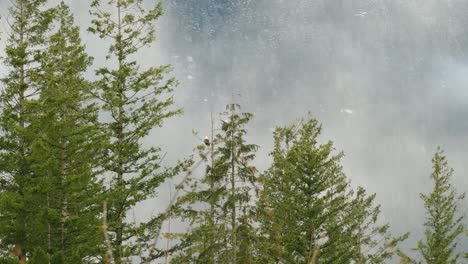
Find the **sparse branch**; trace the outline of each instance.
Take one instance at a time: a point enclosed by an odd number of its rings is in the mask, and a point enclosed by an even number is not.
[[[162,212],[160,220],[157,227],[156,228],[156,232],[154,236],[154,241],[151,248],[149,252],[149,255],[146,260],[145,263],[150,263],[157,251],[157,246],[159,239],[162,226],[165,220],[169,217],[170,217],[171,210],[173,207],[178,197],[183,185],[185,184],[192,174],[194,170],[198,168],[204,161],[203,159],[200,159],[192,168],[187,171],[184,177],[178,185],[176,185],[176,190],[174,194],[172,195],[169,203],[166,209]],[[210,150],[209,150],[204,154],[207,155],[210,153]]]

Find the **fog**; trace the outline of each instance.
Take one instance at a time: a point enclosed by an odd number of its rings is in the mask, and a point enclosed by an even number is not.
[[[223,111],[225,104],[232,102],[241,103],[243,110],[255,113],[254,120],[249,127],[249,140],[262,146],[258,154],[257,166],[262,169],[268,166],[272,142],[271,131],[275,126],[289,123],[309,112],[323,124],[322,141],[333,140],[337,151],[345,151],[344,169],[353,184],[364,186],[370,193],[377,193],[377,200],[382,206],[382,218],[391,225],[395,235],[409,231],[413,234],[404,245],[412,248],[423,232],[424,210],[418,193],[430,191],[431,157],[439,144],[446,152],[450,165],[455,169],[454,182],[459,191],[467,191],[468,129],[468,1],[463,0],[176,0],[164,0],[165,15],[157,25],[158,30],[157,43],[140,55],[143,65],[173,64],[173,74],[181,82],[175,93],[176,104],[184,109],[184,114],[167,122],[164,128],[153,131],[146,144],[159,144],[167,153],[167,162],[172,163],[191,154],[194,147],[201,142],[191,134],[192,128],[204,136],[209,133],[211,113]],[[84,30],[89,24],[88,1],[69,1],[83,31],[83,36],[89,51],[95,58],[95,68],[104,62],[102,50],[104,44]],[[147,202],[135,213],[142,218],[154,209],[163,208],[168,199]],[[0,0],[1,15],[5,19],[7,0]],[[160,193],[167,193],[171,183],[166,183]],[[7,28],[2,18],[0,30],[4,33]]]
[[[337,149],[345,152],[344,169],[354,184],[366,187],[368,191],[377,193],[377,199],[382,205],[383,216],[397,235],[410,230],[413,234],[406,244],[413,247],[422,233],[421,224],[424,220],[424,210],[418,194],[430,190],[431,157],[439,144],[445,149],[450,164],[455,170],[454,182],[461,192],[468,190],[468,183],[465,166],[468,148],[468,72],[466,51],[468,47],[468,1],[344,0],[327,0],[315,1],[297,0],[215,1],[178,0],[165,2],[166,15],[158,27],[165,33],[161,42],[163,52],[174,66],[181,85],[177,93],[178,102],[184,106],[185,114],[180,122],[174,124],[178,131],[184,131],[181,149],[191,149],[195,139],[188,134],[191,128],[208,133],[210,111],[219,112],[224,104],[231,101],[239,102],[245,110],[255,112],[255,119],[250,128],[251,138],[262,146],[258,156],[260,168],[266,166],[272,143],[271,130],[275,125],[286,124],[311,112],[324,125],[322,140],[334,140]]]

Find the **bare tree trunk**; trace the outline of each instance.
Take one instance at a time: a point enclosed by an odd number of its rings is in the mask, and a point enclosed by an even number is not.
[[[47,240],[47,254],[50,264],[51,244],[51,227],[50,223],[48,223],[48,227]],[[50,203],[49,192],[47,195],[47,205],[49,209],[50,207]]]
[[[24,113],[25,90],[26,85],[25,84],[25,69],[24,65],[21,65],[20,72],[20,81],[23,90],[20,92],[19,107],[19,118],[20,126],[23,130],[25,128]],[[21,158],[20,163],[20,175],[23,176],[26,172],[26,165],[24,159],[26,154],[25,147],[25,139],[22,134],[19,139],[21,140],[20,145]],[[20,264],[25,264],[27,260],[26,259],[26,254],[22,248],[21,244],[15,244],[15,250],[16,256],[19,258]],[[24,23],[20,23],[19,33],[20,37],[19,45],[24,45],[24,36],[25,34]],[[24,3],[20,0],[20,19],[24,21]],[[19,193],[22,193],[21,189]]]
[[[16,244],[14,248],[13,252],[16,257],[18,257],[19,261],[20,264],[25,264],[27,263],[26,252],[22,249],[21,245],[17,244]]]
[[[61,222],[61,249],[65,257],[66,251],[66,221],[68,217],[68,189],[66,176],[65,169],[66,164],[65,157],[65,148],[62,142],[61,146],[60,155],[60,178],[62,190],[63,200],[62,199]],[[63,116],[62,114],[62,118],[63,120]]]
[[[116,39],[117,43],[118,57],[118,69],[117,88],[120,99],[117,118],[117,144],[121,145],[124,141],[124,135],[123,137],[124,129],[122,123],[124,111],[122,104],[124,93],[125,80],[122,76],[123,63],[122,40],[122,19],[121,17],[122,13],[120,1],[117,1],[117,19],[118,35]],[[122,264],[122,251],[124,227],[124,217],[123,213],[126,201],[125,194],[122,194],[117,197],[119,197],[118,202],[121,206],[121,210],[118,210],[116,215],[117,219],[115,229],[116,235],[115,240],[116,256],[115,260],[117,264]],[[118,155],[117,180],[117,187],[121,190],[125,190],[124,177],[124,164],[121,156],[123,155],[119,149]]]
[[[231,219],[232,223],[232,263],[235,264],[237,263],[237,227],[236,204],[235,200],[233,200],[232,205]],[[234,198],[236,193],[235,174],[235,156],[234,145],[232,145],[231,148],[231,199],[235,199]],[[234,134],[232,131],[231,136],[231,140],[233,144],[234,142]],[[231,116],[231,123],[233,119]]]
[[[316,262],[320,249],[320,245],[317,244],[315,247],[313,254],[310,260],[309,264],[316,264]]]
[[[215,139],[214,124],[213,113],[211,113],[211,133],[210,137],[211,143],[209,147],[210,147],[210,168],[211,166],[210,173],[210,191],[213,191],[215,187],[214,184],[213,176],[214,164],[214,151]],[[213,229],[210,232],[209,236],[212,237],[214,233],[213,231],[217,229],[214,228],[215,226],[215,205],[211,199],[210,201],[210,215],[209,222],[210,220],[210,225]],[[210,254],[210,261],[215,264],[216,256],[215,254]],[[206,250],[206,245],[205,248]]]
[[[104,202],[103,207],[103,226],[102,224],[103,231],[105,238],[107,249],[107,253],[105,259],[105,263],[108,264],[113,264],[115,263],[113,255],[113,251],[111,242],[108,233],[107,228],[108,230],[107,219],[107,202]]]

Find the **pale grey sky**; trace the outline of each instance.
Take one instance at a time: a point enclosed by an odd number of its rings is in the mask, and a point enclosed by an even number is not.
[[[324,125],[322,140],[334,140],[337,149],[345,152],[343,167],[354,185],[363,185],[368,191],[377,193],[377,201],[381,203],[384,219],[390,223],[395,234],[412,231],[412,236],[407,245],[412,247],[421,234],[424,209],[418,195],[430,189],[431,156],[438,144],[445,149],[451,166],[455,169],[454,183],[460,191],[468,191],[467,167],[468,161],[468,11],[468,0],[253,0],[164,0],[165,15],[157,25],[159,34],[157,43],[140,56],[143,65],[171,63],[175,68],[174,74],[181,81],[176,93],[177,104],[185,109],[185,114],[168,122],[166,127],[153,133],[147,144],[161,144],[168,152],[168,160],[172,161],[190,154],[197,141],[191,134],[192,128],[203,134],[208,134],[210,113],[222,111],[224,105],[233,99],[256,116],[249,129],[251,139],[261,146],[257,162],[260,168],[265,168],[269,160],[268,154],[272,145],[271,130],[275,125],[286,124],[311,112]],[[88,1],[69,1],[83,30],[83,37],[98,66],[103,61],[102,43],[84,31],[89,23]],[[4,17],[7,0],[0,0],[0,14]],[[4,20],[2,20],[0,30],[4,31]]]

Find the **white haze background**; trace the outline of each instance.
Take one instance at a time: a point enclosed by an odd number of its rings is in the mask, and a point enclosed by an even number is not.
[[[172,163],[191,154],[194,147],[201,142],[191,134],[192,129],[199,131],[201,136],[209,133],[211,112],[215,114],[223,110],[225,104],[233,101],[241,104],[244,110],[253,112],[256,116],[249,128],[249,140],[260,145],[257,164],[263,170],[268,164],[272,142],[271,131],[277,125],[286,124],[311,112],[323,125],[323,140],[333,140],[338,151],[344,150],[346,155],[343,161],[344,170],[355,185],[362,185],[371,193],[377,193],[377,201],[382,204],[382,218],[390,223],[395,234],[411,231],[411,238],[404,244],[407,248],[415,246],[423,231],[424,209],[418,193],[430,191],[431,157],[438,144],[445,149],[451,166],[455,169],[454,183],[460,191],[467,191],[468,133],[468,0],[172,0],[163,0],[165,13],[157,25],[158,30],[157,43],[139,55],[143,65],[173,64],[173,74],[181,82],[175,93],[177,105],[184,108],[184,115],[168,121],[163,129],[156,129],[145,143],[161,145],[167,153],[166,161]],[[97,67],[104,63],[104,43],[85,31],[91,21],[88,13],[89,1],[68,0],[83,31],[82,36]],[[140,206],[135,213],[136,219],[146,218],[155,210],[162,210],[168,203],[167,195],[175,180],[161,187],[161,199],[150,201]],[[10,4],[10,0],[0,0],[0,30],[2,34],[0,45],[3,49],[8,17],[6,7]],[[468,201],[462,207],[468,208]]]

